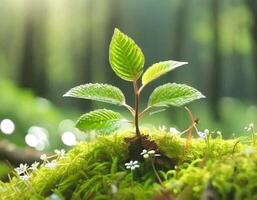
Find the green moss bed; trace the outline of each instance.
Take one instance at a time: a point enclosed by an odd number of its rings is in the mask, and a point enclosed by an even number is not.
[[[60,199],[75,199],[73,200],[88,199],[151,199],[155,200],[164,199],[183,199],[187,200],[202,199],[234,199],[239,200],[248,199],[250,200],[257,199],[257,162],[256,145],[251,144],[251,138],[243,138],[224,140],[220,137],[205,140],[200,138],[189,140],[177,136],[173,136],[169,133],[157,130],[151,133],[145,132],[151,140],[155,141],[160,151],[168,158],[162,165],[156,163],[156,168],[163,184],[158,183],[156,176],[149,160],[145,159],[139,160],[140,167],[132,172],[123,165],[130,160],[128,152],[128,143],[124,142],[124,138],[132,136],[132,133],[123,133],[107,136],[101,136],[91,142],[82,142],[78,144],[61,158],[57,159],[57,166],[51,169],[44,166],[39,167],[37,171],[32,172],[31,177],[26,181],[21,180],[18,176],[14,174],[9,183],[0,183],[0,200],[25,199],[51,199],[55,200]]]

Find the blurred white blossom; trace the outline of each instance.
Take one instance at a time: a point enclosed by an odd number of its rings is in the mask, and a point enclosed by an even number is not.
[[[15,168],[15,170],[20,176],[20,174],[24,174],[27,170],[28,169],[28,165],[26,164],[20,164],[19,167]]]
[[[63,149],[59,150],[57,149],[54,151],[57,156],[60,157],[64,157],[65,155],[65,150]]]
[[[31,167],[28,169],[34,170],[32,171],[36,171],[40,163],[36,161],[32,164],[31,163]]]
[[[165,125],[161,125],[163,126],[159,126],[159,130],[162,131],[166,131],[167,129]]]
[[[141,155],[146,159],[150,157],[156,157],[160,156],[160,154],[156,154],[155,150],[151,150],[147,151],[146,149],[142,149],[144,150],[139,154]]]
[[[42,154],[40,157],[41,160],[46,161],[47,161],[47,155],[46,154]]]
[[[47,162],[45,165],[45,167],[52,169],[56,168],[57,166],[57,164],[55,160],[50,161],[52,162]]]
[[[131,171],[135,170],[135,169],[140,167],[139,163],[137,162],[139,161],[133,161],[131,160],[130,162],[126,163],[125,164],[126,169],[130,169]]]

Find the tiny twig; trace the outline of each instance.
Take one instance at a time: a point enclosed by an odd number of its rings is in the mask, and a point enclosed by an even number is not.
[[[189,128],[182,132],[182,133],[187,132],[188,132],[188,134],[186,146],[188,146],[188,142],[191,140],[192,136],[192,130],[194,127],[197,133],[198,131],[196,126],[198,122],[198,121],[193,115],[189,108],[188,108],[185,106],[184,108],[186,109],[188,113],[191,120],[191,126]]]
[[[232,154],[233,155],[235,153],[236,147],[240,142],[240,140],[237,140],[234,145],[233,147]]]
[[[152,106],[148,106],[148,107],[143,110],[143,111],[139,113],[139,118],[143,116],[143,114],[147,112],[151,107]]]
[[[125,103],[122,105],[126,108],[131,112],[132,116],[135,116],[135,111],[132,107]]]
[[[149,113],[149,115],[154,115],[154,114],[162,112],[166,110],[167,109],[159,109],[161,110],[154,111]]]

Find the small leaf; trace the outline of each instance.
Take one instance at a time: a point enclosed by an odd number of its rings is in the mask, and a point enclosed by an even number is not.
[[[142,77],[142,84],[145,85],[154,80],[170,71],[171,71],[176,68],[183,65],[187,64],[187,62],[181,62],[170,60],[166,61],[165,61],[154,64],[147,69],[144,73]]]
[[[128,81],[133,81],[138,79],[142,73],[143,72],[144,60],[144,56],[141,50],[133,40],[129,37],[117,29],[115,29],[114,32],[110,46],[109,55],[110,53],[109,58],[111,66],[115,73],[121,78]]]
[[[197,99],[205,98],[205,96],[203,95],[197,90],[189,86],[184,84],[168,83],[167,84],[157,87],[150,96],[148,103],[148,106],[158,107],[163,106],[170,106],[170,105],[179,107],[191,102]]]
[[[113,131],[119,128],[121,124],[122,121],[124,121],[124,119],[121,114],[118,113],[111,110],[103,109],[97,109],[99,110],[92,111],[81,116],[78,121],[77,120],[76,127],[80,130],[86,132],[90,131],[95,130],[99,132],[103,132],[108,133]]]
[[[88,83],[90,84],[81,85],[73,88],[67,92],[64,96],[67,97],[71,97],[87,99],[99,101],[114,104],[121,105],[125,104],[125,99],[124,95],[120,89],[116,87],[106,84],[101,84],[95,83],[97,84]]]

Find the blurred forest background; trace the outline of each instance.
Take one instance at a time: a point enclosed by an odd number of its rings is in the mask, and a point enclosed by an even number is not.
[[[78,132],[73,126],[76,119],[81,114],[94,108],[109,105],[103,104],[96,104],[86,100],[76,100],[61,97],[67,90],[74,86],[90,82],[96,82],[109,83],[120,87],[126,95],[129,103],[133,104],[132,88],[130,83],[119,79],[111,70],[108,59],[108,48],[114,28],[117,27],[134,39],[142,49],[146,58],[145,68],[156,62],[170,59],[190,62],[186,66],[172,72],[148,86],[143,94],[142,106],[146,104],[150,92],[158,85],[169,81],[189,84],[203,92],[208,98],[189,105],[195,116],[200,119],[199,129],[221,130],[225,137],[231,137],[246,134],[243,127],[251,122],[257,122],[257,0],[98,0],[0,0],[0,88],[1,92],[0,105],[0,150],[4,152],[7,141],[21,147],[29,146],[41,151],[45,151],[74,145],[78,141],[90,136]],[[186,128],[190,122],[186,111],[181,108],[175,108],[147,117],[142,124],[164,125],[182,130]]]

